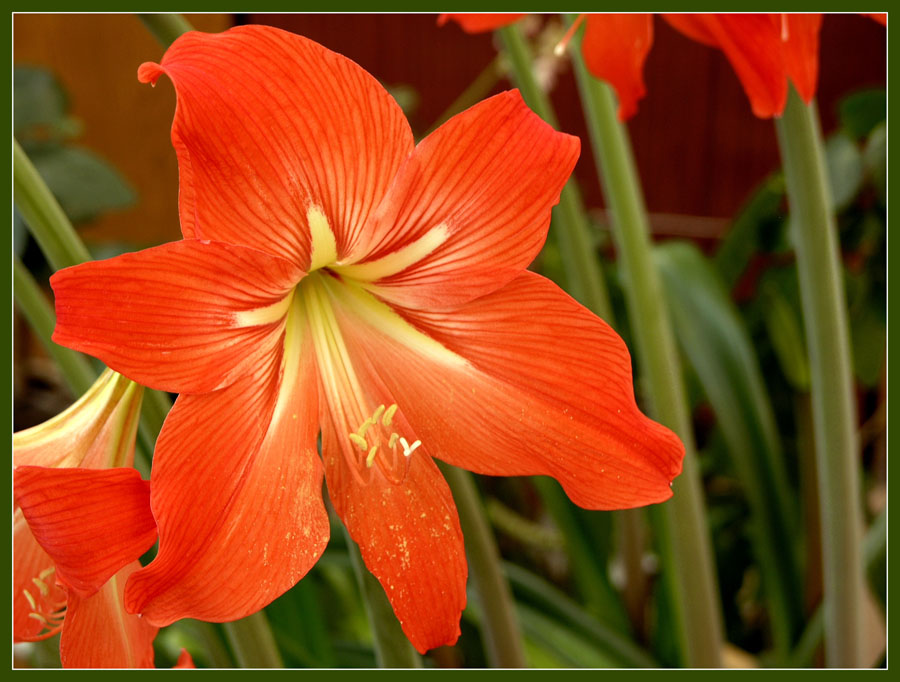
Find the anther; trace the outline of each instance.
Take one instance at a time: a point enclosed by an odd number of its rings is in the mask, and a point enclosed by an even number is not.
[[[34,598],[27,589],[22,589],[25,597],[32,609],[36,609],[37,607],[36,602]]]
[[[39,613],[35,612],[32,612],[27,615],[30,617],[37,620],[46,625],[48,625],[48,621],[46,617]]]
[[[32,581],[38,588],[42,596],[46,597],[49,593],[49,589],[46,583],[35,576]]]
[[[391,448],[394,448],[399,438],[399,433],[398,435],[395,431],[391,436],[389,440],[388,446]]]
[[[357,433],[360,437],[365,437],[367,431],[369,427],[376,424],[376,420],[374,420],[369,416],[363,423],[358,430]]]
[[[52,566],[39,573],[38,577],[45,580],[51,575],[55,572],[55,566]]]
[[[375,411],[371,419],[375,422],[381,417],[385,410],[385,405],[381,404]]]
[[[398,409],[398,404],[392,404],[385,412],[382,419],[382,424],[385,426],[390,426],[392,422],[392,419]]]
[[[369,451],[366,460],[366,467],[371,468],[374,462],[378,447],[377,445],[373,445]]]
[[[363,451],[367,450],[368,446],[368,443],[365,438],[357,433],[349,433],[349,439]]]

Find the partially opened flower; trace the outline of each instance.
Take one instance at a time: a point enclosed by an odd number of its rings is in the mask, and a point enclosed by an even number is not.
[[[599,510],[663,502],[680,470],[683,447],[674,434],[645,417],[635,405],[628,351],[610,328],[548,281],[525,270],[545,241],[552,208],[579,154],[578,139],[554,131],[527,108],[516,90],[498,95],[455,117],[416,146],[397,102],[361,67],[311,41],[268,27],[238,27],[220,35],[186,34],[173,44],[160,64],[144,64],[138,76],[154,84],[164,72],[174,82],[179,101],[171,136],[179,158],[182,241],[61,271],[51,280],[57,297],[57,342],[92,353],[137,382],[180,393],[157,442],[152,475],[152,508],[161,532],[158,557],[128,580],[126,606],[158,626],[186,616],[215,621],[238,619],[264,606],[301,579],[323,551],[330,531],[320,489],[324,472],[331,501],[388,596],[407,635],[419,651],[455,641],[465,600],[466,560],[454,501],[432,457],[487,475],[553,475],[577,504]]]
[[[158,628],[124,611],[125,580],[140,567],[138,557],[156,541],[156,526],[149,509],[149,486],[132,467],[137,423],[143,388],[108,369],[82,398],[61,414],[42,424],[14,435],[14,581],[13,608],[15,641],[34,641],[61,632],[60,655],[64,667],[149,667],[153,665],[153,640]]]
[[[573,32],[584,18],[586,26],[582,49],[586,67],[593,76],[610,84],[616,92],[619,104],[618,115],[621,120],[625,120],[637,113],[639,101],[646,93],[643,77],[643,67],[653,42],[652,14],[582,14],[572,28]],[[477,33],[492,30],[515,22],[525,15],[519,14],[441,14],[438,20],[440,25],[451,19],[469,33]]]

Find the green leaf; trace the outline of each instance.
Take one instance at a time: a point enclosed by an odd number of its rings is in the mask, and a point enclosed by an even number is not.
[[[840,211],[852,203],[862,186],[863,180],[863,159],[859,147],[847,134],[839,133],[828,138],[825,145],[826,164],[830,186],[832,202],[835,210]]]
[[[852,136],[857,139],[863,139],[880,123],[886,120],[887,102],[886,90],[880,89],[873,89],[858,92],[844,98],[839,105],[839,117],[843,128]]]
[[[662,277],[679,343],[703,386],[726,441],[732,462],[751,505],[754,549],[763,577],[776,648],[786,656],[800,627],[802,611],[796,541],[798,512],[789,485],[773,411],[750,337],[717,272],[695,245],[685,242],[670,242],[655,248],[655,257]]]
[[[780,232],[782,222],[785,191],[783,179],[779,173],[766,179],[741,209],[719,246],[714,258],[714,263],[729,289],[733,288],[753,256],[761,250],[769,250],[771,240],[766,236],[776,230]]]
[[[14,134],[23,145],[51,140],[59,140],[74,136],[79,132],[79,127],[75,121],[67,116],[69,106],[67,95],[53,73],[44,68],[31,66],[15,66],[14,71],[14,87],[13,100]]]
[[[886,325],[883,317],[873,305],[866,305],[858,314],[851,317],[850,326],[855,374],[861,383],[870,388],[877,386],[879,382],[885,361],[886,337]]]
[[[75,223],[89,220],[106,211],[125,208],[133,204],[136,197],[135,192],[116,169],[96,154],[86,149],[75,147],[55,147],[36,151],[30,155],[32,161],[71,221]]]
[[[879,199],[882,204],[886,203],[886,166],[887,132],[886,123],[881,122],[871,131],[863,152],[863,162],[865,169],[873,184]]]
[[[763,311],[765,326],[783,374],[794,388],[800,392],[808,392],[810,385],[810,371],[802,325],[794,308],[781,291],[774,286],[763,286],[763,295],[766,302]]]

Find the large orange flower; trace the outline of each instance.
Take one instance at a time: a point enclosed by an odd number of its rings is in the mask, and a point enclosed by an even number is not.
[[[158,557],[128,580],[127,608],[160,626],[186,616],[221,622],[252,614],[297,582],[320,557],[330,534],[321,489],[324,472],[331,500],[390,599],[405,632],[419,651],[455,641],[465,600],[466,560],[454,501],[432,457],[487,475],[553,475],[577,504],[600,510],[664,501],[681,466],[683,446],[671,432],[642,415],[634,403],[628,350],[610,328],[548,281],[525,270],[545,241],[551,210],[579,155],[578,139],[554,131],[527,108],[517,91],[502,93],[458,115],[416,146],[402,112],[387,92],[358,65],[308,40],[269,27],[238,27],[220,35],[186,34],[174,43],[159,64],[144,64],[138,76],[152,83],[166,73],[179,95],[172,137],[179,158],[182,241],[62,271],[51,280],[57,297],[56,342],[91,353],[138,382],[180,394],[161,432],[153,461],[151,504],[161,535]]]
[[[153,667],[153,641],[158,628],[124,610],[124,589],[127,578],[141,567],[137,559],[156,541],[156,527],[149,508],[149,485],[131,468],[142,388],[108,369],[82,398],[58,416],[42,424],[14,435],[14,563],[13,622],[15,642],[43,639],[61,631],[60,656],[64,667]]]

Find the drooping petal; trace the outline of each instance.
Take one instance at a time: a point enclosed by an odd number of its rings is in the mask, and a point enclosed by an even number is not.
[[[131,466],[133,462],[135,437],[144,388],[107,368],[83,396],[60,414],[34,427],[15,433],[13,437],[13,466],[104,468],[116,466]]]
[[[630,358],[622,340],[604,323],[548,281],[528,271],[502,289],[448,313],[406,311],[402,317],[361,290],[344,287],[348,293],[336,299],[336,312],[352,358],[364,358],[376,370],[418,437],[432,455],[475,472],[492,475],[549,475],[557,478],[575,504],[592,509],[626,508],[664,501],[671,495],[670,483],[680,471],[684,448],[675,434],[644,416],[634,402]]]
[[[355,452],[356,446],[348,440],[348,431],[355,428],[341,418],[341,407],[333,402],[322,406],[322,443],[328,492],[336,511],[359,547],[365,564],[381,583],[407,638],[420,653],[442,645],[453,645],[460,634],[459,619],[466,602],[467,567],[463,539],[453,498],[441,474],[425,450],[418,448],[407,458],[396,443],[393,452],[384,438],[370,468],[364,465],[365,453]],[[400,414],[390,426],[414,444],[415,435]],[[387,394],[371,383],[377,378],[363,371],[363,378],[376,401]]]
[[[765,118],[782,114],[787,98],[787,79],[781,44],[781,22],[779,16],[766,14],[664,14],[669,24],[690,38],[722,50],[732,66],[750,100],[753,112],[758,117]]]
[[[466,33],[479,33],[493,30],[514,23],[527,14],[503,13],[445,13],[438,16],[438,25],[442,26],[449,21],[456,22]]]
[[[50,280],[56,296],[57,324],[53,341],[96,356],[112,368],[145,385],[162,390],[191,393],[210,391],[229,384],[267,359],[280,335],[292,288],[304,274],[289,261],[253,249],[216,242],[184,240],[105,260],[83,264],[57,272]]]
[[[300,36],[264,26],[241,26],[219,34],[186,33],[169,48],[160,65],[146,63],[139,70],[139,80],[153,83],[165,72],[174,82],[178,98],[172,136],[180,167],[180,214],[184,236],[246,245],[289,258],[306,271],[310,262],[310,211],[324,214],[335,233],[338,253],[353,239],[383,195],[399,164],[413,148],[413,136],[399,106],[380,84],[354,62]]]
[[[124,606],[124,588],[127,580],[132,573],[140,568],[139,561],[133,561],[122,569],[108,581],[100,591],[88,598],[82,598],[70,592],[64,627],[60,641],[60,657],[64,668],[152,668],[154,664],[153,640],[159,630],[145,619],[126,613]]]
[[[68,588],[69,594],[90,597],[113,575],[128,563],[137,559],[153,545],[156,539],[156,524],[150,512],[149,499],[149,485],[133,468],[97,469],[17,467],[14,472],[15,501],[20,507],[36,539],[55,564],[57,580]]]
[[[818,75],[819,49],[819,34],[822,22],[822,14],[784,14],[786,39],[783,43],[786,72],[802,98],[809,103],[815,95]]]
[[[551,211],[579,155],[579,139],[553,130],[526,106],[517,90],[494,96],[457,115],[420,143],[400,171],[364,236],[352,249],[363,261],[334,268],[343,275],[372,283],[376,291],[393,302],[415,307],[450,306],[490,292],[510,281],[530,263],[545,241]]]
[[[14,515],[13,558],[13,634],[15,642],[31,641],[48,636],[58,629],[59,623],[51,623],[52,615],[63,608],[66,602],[65,592],[56,585],[53,561],[40,546],[35,539],[21,511],[17,510]]]
[[[218,622],[239,619],[260,609],[294,585],[312,567],[328,542],[329,526],[322,498],[322,466],[316,450],[317,400],[314,359],[305,340],[306,333],[296,314],[287,324],[284,358],[280,352],[265,368],[215,393],[179,397],[164,425],[156,447],[152,477],[152,507],[159,526],[160,546],[156,559],[130,579],[126,593],[128,610],[162,627],[185,616]]]
[[[609,83],[616,91],[619,103],[618,113],[620,120],[625,120],[637,113],[637,103],[646,93],[643,76],[643,67],[653,42],[652,14],[588,14],[586,21],[586,27],[582,45],[582,50],[587,68],[594,76]]]

